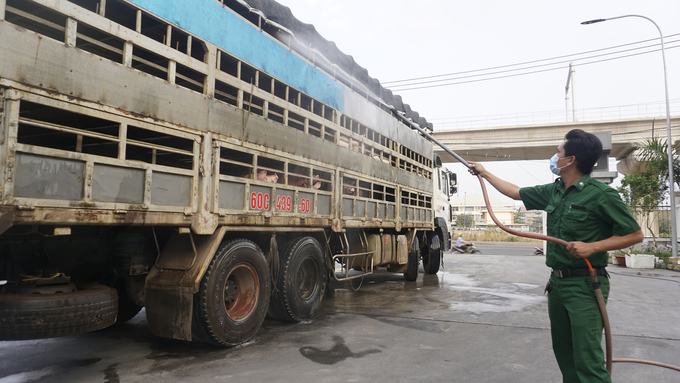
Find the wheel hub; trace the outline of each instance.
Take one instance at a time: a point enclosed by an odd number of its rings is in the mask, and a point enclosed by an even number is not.
[[[223,290],[223,298],[225,311],[231,320],[238,321],[242,321],[247,319],[254,310],[256,306],[258,297],[259,282],[256,272],[250,265],[244,264],[240,264],[233,269],[227,278]]]

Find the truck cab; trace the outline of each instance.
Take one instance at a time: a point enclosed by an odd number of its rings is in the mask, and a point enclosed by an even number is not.
[[[434,184],[435,216],[435,229],[442,241],[441,245],[443,251],[447,251],[451,249],[451,238],[450,234],[453,222],[450,200],[451,196],[457,192],[457,175],[443,166],[440,156],[436,154],[434,156],[434,162],[436,177]]]

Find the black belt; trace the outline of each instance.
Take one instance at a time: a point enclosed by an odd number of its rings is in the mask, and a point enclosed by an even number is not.
[[[559,278],[573,277],[584,276],[590,276],[589,268],[581,268],[579,269],[561,270],[557,270],[553,269],[551,274]],[[605,267],[598,268],[594,268],[596,272],[596,275],[604,275],[609,276],[607,272]]]

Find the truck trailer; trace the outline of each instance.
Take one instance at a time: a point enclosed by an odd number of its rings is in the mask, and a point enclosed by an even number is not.
[[[421,130],[433,126],[308,25],[295,19],[288,8],[269,0],[0,0],[0,269],[0,340],[22,340],[64,336],[100,329],[132,319],[144,308],[149,329],[157,336],[231,346],[245,342],[256,333],[266,316],[288,322],[301,322],[315,316],[332,279],[342,281],[362,278],[379,269],[403,274],[407,282],[417,279],[421,263],[425,274],[438,273],[443,252],[451,248],[449,197],[455,189],[455,176],[446,169]]]

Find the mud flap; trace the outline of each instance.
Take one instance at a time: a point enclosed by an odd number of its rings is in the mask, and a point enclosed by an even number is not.
[[[0,234],[4,233],[8,229],[13,226],[15,212],[14,207],[6,207],[2,206],[4,207],[0,207]]]
[[[443,251],[450,251],[452,248],[452,242],[451,235],[448,229],[445,219],[440,217],[435,217],[435,228],[440,228],[442,236],[442,243],[441,243]]]
[[[193,304],[193,296],[198,290],[199,284],[212,260],[226,232],[226,227],[221,227],[211,235],[175,234],[162,251],[156,263],[147,276],[145,283],[146,296],[145,302],[147,321],[149,327],[156,336],[192,341],[191,329]]]
[[[152,332],[157,336],[162,337],[190,341],[192,340],[191,325],[192,321],[193,293],[176,291],[147,290],[146,295],[146,313],[147,323]]]

